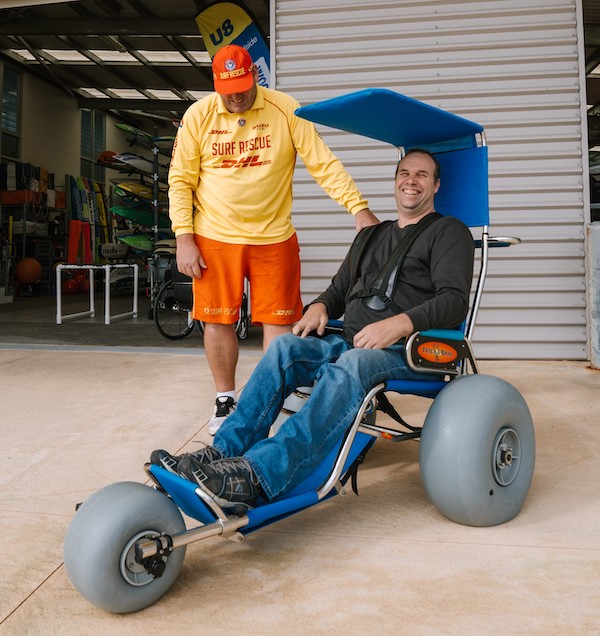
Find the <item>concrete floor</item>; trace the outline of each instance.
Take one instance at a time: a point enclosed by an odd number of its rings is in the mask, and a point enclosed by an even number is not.
[[[189,546],[182,571],[170,591],[152,607],[131,615],[113,615],[93,607],[72,588],[63,565],[62,543],[76,504],[107,484],[126,480],[146,482],[143,466],[152,449],[191,450],[210,439],[205,428],[213,403],[212,381],[198,339],[185,345],[148,347],[117,344],[117,330],[147,329],[144,322],[126,321],[97,329],[110,337],[113,346],[63,344],[74,325],[41,325],[44,309],[36,308],[40,328],[30,325],[30,334],[55,334],[29,338],[15,334],[0,307],[0,373],[2,392],[0,419],[3,459],[0,465],[0,535],[3,539],[0,584],[0,634],[137,634],[181,632],[191,634],[463,634],[503,633],[526,634],[600,634],[600,476],[598,419],[600,374],[581,362],[483,361],[481,371],[507,379],[525,395],[536,425],[537,461],[532,487],[521,514],[507,524],[490,528],[465,527],[446,520],[429,502],[420,481],[417,442],[376,444],[359,473],[360,496],[339,497],[252,534],[241,544],[217,538]],[[261,354],[252,340],[242,345],[238,382],[242,387]],[[424,406],[415,398],[393,398],[402,413],[413,421],[421,419]]]

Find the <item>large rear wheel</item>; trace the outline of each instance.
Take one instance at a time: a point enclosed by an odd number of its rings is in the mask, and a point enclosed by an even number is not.
[[[471,375],[453,380],[435,399],[427,415],[422,431],[420,449],[420,467],[423,484],[432,502],[440,512],[453,521],[470,526],[490,526],[504,523],[518,514],[527,495],[532,479],[535,461],[535,438],[531,415],[523,397],[512,385],[498,378],[484,375]]]

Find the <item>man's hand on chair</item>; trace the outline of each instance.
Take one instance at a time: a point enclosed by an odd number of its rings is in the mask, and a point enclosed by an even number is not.
[[[326,305],[322,303],[315,303],[310,305],[302,317],[292,328],[293,334],[303,338],[315,332],[321,337],[324,333],[329,318]]]
[[[411,319],[405,314],[400,314],[368,325],[363,328],[354,336],[353,343],[356,348],[377,349],[383,349],[397,343],[403,338],[409,335],[415,330]]]

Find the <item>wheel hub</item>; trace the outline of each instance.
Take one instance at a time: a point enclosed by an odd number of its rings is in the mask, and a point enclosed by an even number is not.
[[[508,447],[505,445],[501,445],[499,448],[498,466],[502,467],[510,466],[512,462],[513,456],[513,449]]]
[[[157,555],[151,559],[153,563],[147,564],[136,561],[136,545],[143,540],[151,540],[161,536],[156,531],[143,531],[131,538],[122,551],[120,561],[120,570],[123,577],[130,585],[138,587],[146,585],[150,583],[156,578],[161,576],[165,568],[166,556]]]
[[[500,430],[496,437],[493,447],[492,464],[493,472],[495,480],[500,486],[507,486],[514,481],[518,473],[520,464],[521,448],[520,440],[518,434],[514,429],[508,427]]]

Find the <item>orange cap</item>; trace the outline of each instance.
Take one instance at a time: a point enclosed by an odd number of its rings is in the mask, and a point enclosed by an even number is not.
[[[253,63],[251,57],[244,47],[236,45],[227,45],[218,50],[212,61],[213,77],[215,91],[221,94],[230,94],[248,91],[254,84]]]

